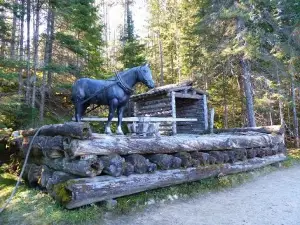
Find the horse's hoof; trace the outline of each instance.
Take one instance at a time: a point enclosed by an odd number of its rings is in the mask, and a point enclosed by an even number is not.
[[[112,135],[112,132],[109,130],[108,130],[104,132],[106,133],[104,134],[111,135]]]

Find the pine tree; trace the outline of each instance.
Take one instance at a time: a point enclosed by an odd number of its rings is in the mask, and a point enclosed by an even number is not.
[[[125,8],[126,22],[124,25],[124,30],[123,34],[121,38],[121,42],[123,43],[121,50],[120,55],[118,59],[123,63],[124,68],[130,68],[141,65],[141,64],[145,62],[145,46],[142,44],[140,44],[138,39],[134,32],[134,24],[130,7],[131,3],[127,0],[125,2]]]

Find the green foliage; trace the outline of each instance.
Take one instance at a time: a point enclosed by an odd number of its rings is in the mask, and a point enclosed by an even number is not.
[[[84,67],[80,69],[80,74],[90,75],[101,74],[103,60],[101,55],[102,51],[101,49],[103,44],[101,36],[102,30],[102,25],[100,24],[100,20],[97,14],[97,9],[94,5],[94,0],[83,1],[81,0],[75,0],[69,1],[63,0],[65,1],[56,1],[54,4],[57,9],[58,14],[60,23],[67,27],[67,30],[62,30],[56,33],[56,39],[60,44],[63,47],[67,49],[78,57],[79,57],[84,65]]]
[[[119,58],[119,59],[123,64],[125,69],[126,68],[130,68],[142,65],[145,61],[145,52],[144,45],[141,44],[137,41],[139,40],[133,40],[131,41],[126,41],[121,51],[121,55]]]
[[[123,67],[126,68],[130,68],[138,66],[145,62],[145,45],[140,43],[139,42],[134,32],[134,23],[132,17],[132,13],[129,7],[129,3],[127,3],[128,5],[124,7],[127,7],[127,20],[125,28],[125,32],[121,38],[121,40],[123,43],[122,49],[121,49],[119,58],[117,59],[119,60],[123,63]]]
[[[7,97],[3,99],[1,99],[0,110],[0,126],[14,128],[12,129],[28,128],[28,126],[35,127],[39,124],[36,123],[39,121],[35,119],[38,117],[38,110],[27,106],[27,105],[23,103],[18,100],[18,96],[14,96],[11,98],[12,97]]]

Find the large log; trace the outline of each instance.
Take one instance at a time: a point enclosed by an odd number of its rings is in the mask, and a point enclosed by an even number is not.
[[[79,160],[75,159],[71,160],[66,158],[62,158],[52,159],[45,157],[36,158],[31,158],[31,161],[39,165],[46,165],[50,168],[51,168],[55,170],[62,171],[67,173],[84,177],[93,177],[98,175],[101,174],[102,170],[103,170],[104,166],[101,160],[100,160],[95,156],[84,160]]]
[[[179,158],[171,155],[163,154],[156,154],[148,156],[147,157],[149,160],[157,165],[159,169],[166,170],[171,169],[175,169],[180,168],[182,160]]]
[[[58,136],[50,137],[52,136],[36,136],[33,141],[32,146],[31,152],[30,152],[32,156],[37,157],[43,156],[51,158],[57,158],[64,157],[64,148],[63,143],[64,139],[68,139],[68,137]],[[30,137],[24,137],[21,149],[24,157],[25,156],[26,156],[28,149],[29,146],[32,140],[32,136],[28,136]]]
[[[123,171],[127,165],[125,163],[125,159],[122,157],[116,154],[110,154],[112,155],[104,156],[100,157],[104,165],[103,173],[116,177],[121,176]]]
[[[257,133],[251,133],[248,135],[231,134],[197,135],[190,134],[190,135],[182,134],[174,136],[162,136],[158,138],[139,139],[128,136],[113,136],[97,134],[94,134],[91,140],[78,140],[74,139],[70,142],[64,141],[64,149],[68,156],[72,158],[77,156],[94,154],[95,155],[108,155],[114,153],[121,155],[135,154],[133,153],[142,154],[169,153],[197,151],[230,150],[239,149],[267,147],[272,145],[275,146],[280,143],[284,143],[283,137],[280,135],[265,134]]]
[[[30,163],[28,163],[25,167],[24,173],[22,178],[27,181],[29,186],[32,187],[34,187],[38,186],[39,179],[41,178],[42,166]]]
[[[249,132],[249,131],[262,133],[271,134],[273,133],[278,134],[284,134],[285,131],[284,126],[278,125],[272,125],[274,126],[270,126],[254,127],[237,128],[219,129],[214,129],[214,133],[228,133],[245,132]]]
[[[152,163],[150,163],[148,159],[147,160],[144,156],[137,154],[133,154],[131,155],[127,155],[129,156],[125,157],[126,162],[127,162],[131,163],[134,167],[134,172],[140,174],[150,172],[154,172],[157,168],[156,164]]]
[[[39,133],[39,135],[50,136],[65,136],[80,139],[85,139],[89,138],[92,134],[91,129],[88,123],[80,122],[67,122],[63,124],[60,124],[46,125],[42,127]],[[33,129],[29,130],[26,130],[22,132],[23,137],[33,136],[39,130],[37,129]]]
[[[65,192],[68,196],[64,198],[63,204],[69,209],[78,207],[96,202],[115,198],[140,192],[152,189],[159,188],[182,183],[200,180],[206,178],[216,176],[220,174],[225,175],[248,171],[285,160],[286,156],[280,153],[279,155],[271,156],[264,158],[255,158],[242,162],[238,162],[231,164],[226,164],[193,168],[168,170],[164,171],[157,171],[151,174],[134,174],[127,177],[123,176],[116,178],[109,176],[101,176],[90,178],[73,179],[64,183],[63,187],[59,186],[65,189]]]
[[[78,178],[77,176],[60,171],[54,171],[51,176],[46,183],[46,188],[49,193],[52,194],[53,189],[54,185],[65,182],[69,180]]]

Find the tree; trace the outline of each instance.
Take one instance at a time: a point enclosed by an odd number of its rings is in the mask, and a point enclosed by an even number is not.
[[[126,0],[124,5],[125,11],[126,22],[124,25],[124,30],[123,34],[121,38],[122,43],[123,43],[119,59],[123,64],[124,68],[130,68],[141,65],[141,64],[145,62],[145,46],[142,44],[140,44],[134,32],[134,23],[132,17],[132,13],[130,8],[130,4],[133,4],[128,0]]]

